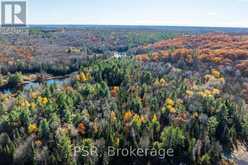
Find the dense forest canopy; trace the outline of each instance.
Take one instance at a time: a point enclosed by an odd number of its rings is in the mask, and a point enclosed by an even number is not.
[[[248,91],[247,67],[248,47],[248,37],[244,34],[211,33],[203,34],[173,33],[157,31],[146,31],[138,32],[134,31],[88,30],[36,30],[30,30],[29,38],[2,36],[0,43],[1,50],[0,59],[1,66],[0,83],[0,162],[4,164],[118,164],[157,164],[218,165],[235,164],[235,153],[240,152],[240,148],[247,149],[248,139],[248,115],[247,111]],[[155,150],[153,152],[164,150],[174,154],[158,155],[148,155],[140,157],[130,156],[107,156],[109,146],[113,149],[122,149],[126,148]],[[94,149],[94,154],[84,154]],[[27,86],[33,82],[36,86]],[[113,56],[118,53],[118,57]]]

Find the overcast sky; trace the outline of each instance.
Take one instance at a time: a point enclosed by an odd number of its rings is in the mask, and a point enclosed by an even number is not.
[[[28,4],[28,24],[93,24],[116,25],[172,25],[195,26],[208,26],[231,27],[248,27],[248,0],[27,0]]]

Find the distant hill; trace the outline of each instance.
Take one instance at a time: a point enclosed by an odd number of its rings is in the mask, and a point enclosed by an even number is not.
[[[147,26],[121,25],[31,25],[28,27],[33,28],[37,28],[47,30],[52,30],[64,28],[67,29],[73,29],[92,30],[119,30],[128,31],[132,30],[135,31],[139,30],[150,31],[163,31],[176,32],[195,33],[205,33],[214,32],[233,33],[248,33],[248,28],[242,28],[222,27],[204,27],[184,26]]]

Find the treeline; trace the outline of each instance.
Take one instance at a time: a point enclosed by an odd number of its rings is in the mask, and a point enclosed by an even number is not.
[[[100,60],[101,59],[105,59],[109,57],[109,55],[103,55],[99,56],[89,56],[85,58],[76,58],[72,59],[68,62],[60,61],[56,62],[52,60],[51,61],[50,63],[35,62],[18,61],[15,63],[10,65],[8,64],[4,64],[0,65],[0,74],[6,75],[10,73],[10,74],[13,73],[20,72],[24,74],[35,73],[45,73],[50,74],[55,76],[59,76],[69,74],[76,71],[80,69],[81,66],[85,66],[89,65],[94,61]]]

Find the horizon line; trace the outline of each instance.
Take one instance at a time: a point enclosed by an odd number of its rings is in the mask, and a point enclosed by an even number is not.
[[[27,24],[27,26],[126,26],[147,27],[180,27],[191,28],[189,27],[198,28],[229,28],[244,29],[248,29],[248,25],[247,27],[237,26],[216,26],[194,25],[160,25],[144,24],[68,24],[62,24],[58,23],[52,24],[46,24],[40,23],[42,24]]]

